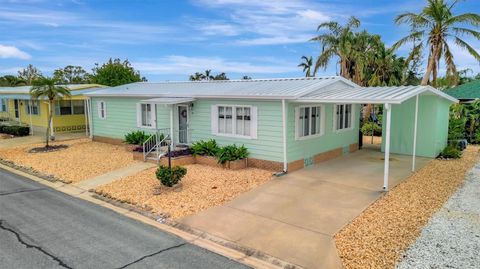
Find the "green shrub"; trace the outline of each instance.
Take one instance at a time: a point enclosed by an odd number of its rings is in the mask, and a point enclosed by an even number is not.
[[[448,131],[448,140],[454,140],[463,139],[465,136],[465,119],[463,118],[450,118],[449,122]]]
[[[362,131],[363,135],[367,135],[371,136],[372,134],[372,128],[373,130],[373,135],[377,136],[381,136],[382,134],[382,127],[377,124],[374,122],[369,121],[364,123],[361,128],[361,133]]]
[[[249,154],[249,153],[247,149],[244,145],[240,146],[239,147],[234,144],[235,145],[228,145],[219,149],[217,156],[218,162],[222,164],[226,163],[228,161],[233,161],[247,158]]]
[[[480,129],[479,127],[476,131],[475,135],[474,136],[471,141],[474,144],[480,144]]]
[[[190,148],[193,155],[216,156],[219,150],[219,147],[217,143],[214,139],[211,139],[207,141],[201,140],[192,144]]]
[[[462,152],[457,146],[451,145],[446,146],[442,152],[441,152],[439,157],[449,159],[457,159],[461,157],[462,153]]]
[[[186,175],[187,171],[187,169],[183,167],[179,166],[175,166],[171,168],[162,165],[157,169],[156,174],[157,179],[161,181],[161,182],[164,186],[171,187],[180,182],[182,178]]]
[[[17,136],[26,136],[30,134],[30,128],[26,126],[19,126],[15,125],[11,126],[7,125],[0,125],[0,132],[3,133],[12,135]]]
[[[140,145],[144,143],[150,136],[143,131],[134,131],[125,135],[125,142],[128,144],[136,145]]]

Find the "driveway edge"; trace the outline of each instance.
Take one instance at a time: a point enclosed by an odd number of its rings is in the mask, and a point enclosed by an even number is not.
[[[114,211],[122,215],[136,220],[177,236],[181,238],[187,242],[226,257],[230,259],[254,268],[298,268],[300,267],[262,254],[253,255],[252,251],[248,250],[244,250],[235,245],[212,237],[204,233],[190,232],[188,228],[184,227],[177,227],[172,223],[171,225],[159,222],[132,209],[118,206],[103,199],[95,198],[96,194],[87,190],[59,181],[54,181],[31,174],[29,170],[19,170],[13,167],[0,163],[0,168],[44,185],[71,196],[96,204]],[[260,255],[261,259],[255,257]]]

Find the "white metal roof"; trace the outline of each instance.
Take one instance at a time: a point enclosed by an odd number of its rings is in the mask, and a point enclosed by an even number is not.
[[[96,84],[70,84],[66,85],[60,85],[58,86],[63,86],[69,89],[72,93],[73,94],[78,91],[83,90],[81,91],[89,89],[92,90],[100,89],[105,86],[100,85]],[[29,94],[32,86],[17,86],[15,87],[0,87],[0,94]]]
[[[382,104],[387,103],[398,104],[418,94],[428,93],[438,95],[453,102],[458,102],[458,100],[430,86],[403,86],[381,87],[361,87],[339,76],[328,77],[296,78],[241,80],[211,81],[196,81],[149,83],[141,82],[103,89],[86,93],[87,96],[99,96],[169,98],[225,98],[238,99],[242,98],[251,99],[285,99],[308,103],[375,103]]]
[[[347,87],[340,89],[316,90],[299,98],[295,101],[302,102],[340,103],[353,103],[376,104],[382,104],[386,103],[399,104],[419,94],[428,93],[438,95],[453,102],[458,102],[458,100],[453,97],[438,90],[430,86],[390,86],[386,87]]]
[[[163,97],[159,98],[153,98],[140,101],[143,102],[152,103],[168,105],[186,103],[191,102],[195,100],[194,98],[188,98],[166,97]]]
[[[275,99],[295,99],[310,92],[320,89],[339,81],[343,81],[344,87],[357,86],[346,79],[336,76],[328,77],[302,78],[266,79],[240,80],[210,81],[195,81],[173,82],[149,83],[142,82],[129,84],[96,91],[86,94],[90,96],[117,96],[156,97],[223,98]]]

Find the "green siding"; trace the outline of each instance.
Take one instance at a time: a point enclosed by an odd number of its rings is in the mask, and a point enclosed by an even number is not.
[[[333,128],[334,117],[333,116],[333,112],[334,104],[324,104],[325,108],[325,117],[324,134],[319,137],[309,139],[299,140],[295,140],[295,107],[301,105],[291,103],[288,105],[287,142],[287,156],[288,162],[290,162],[302,159],[308,159],[317,154],[339,148],[348,148],[350,144],[358,143],[359,131],[359,117],[360,113],[358,105],[353,105],[353,109],[354,113],[353,118],[353,128],[350,130],[335,132]]]
[[[417,138],[417,146],[416,155],[426,157],[436,157],[447,144],[448,126],[449,101],[436,95],[420,95],[419,100]],[[390,151],[393,153],[410,155],[413,154],[413,140],[415,109],[415,96],[401,104],[392,106],[391,137]],[[386,114],[383,118],[383,133],[386,134],[385,128],[386,126]],[[384,138],[382,144],[382,152],[384,149]]]
[[[190,126],[192,129],[192,141],[203,139],[204,140],[213,138],[221,145],[234,144],[246,146],[250,152],[252,158],[283,162],[282,135],[282,111],[281,102],[277,101],[261,101],[239,100],[199,100],[194,102],[191,114]],[[211,106],[220,104],[231,105],[246,105],[257,106],[258,112],[257,139],[251,139],[213,135],[211,129]]]
[[[143,130],[148,132],[154,131],[152,129],[144,128],[137,128],[136,104],[142,100],[137,98],[112,98],[92,98],[92,110],[93,132],[93,136],[100,136],[123,139],[125,134],[137,130]],[[157,128],[169,128],[169,123],[170,111],[168,107],[157,105]],[[106,108],[107,112],[106,119],[99,119],[97,110],[98,112],[97,101],[106,101]]]

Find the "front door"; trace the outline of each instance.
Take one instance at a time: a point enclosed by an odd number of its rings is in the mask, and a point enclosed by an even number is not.
[[[179,129],[178,141],[180,144],[184,144],[188,143],[188,106],[186,105],[179,105],[178,108],[178,131]]]
[[[15,99],[14,102],[14,111],[15,119],[19,119],[19,100]]]

